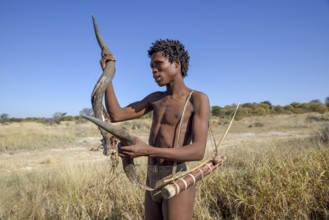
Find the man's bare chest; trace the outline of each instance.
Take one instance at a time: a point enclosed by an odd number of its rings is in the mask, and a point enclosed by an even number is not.
[[[163,99],[153,103],[153,110],[154,112],[153,117],[154,115],[153,121],[157,124],[173,126],[176,126],[179,122],[183,114],[184,108],[185,104],[186,106],[184,114],[184,118],[188,118],[191,116],[192,112],[192,106],[187,103],[186,104],[186,99],[180,98],[182,99],[175,99],[165,98]]]

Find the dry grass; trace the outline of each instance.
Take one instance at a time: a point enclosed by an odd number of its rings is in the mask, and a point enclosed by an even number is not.
[[[329,143],[325,146],[316,144],[308,139],[297,139],[286,141],[276,141],[253,144],[231,148],[227,154],[231,155],[229,160],[221,171],[200,183],[201,190],[199,200],[200,204],[207,203],[206,212],[203,213],[209,213],[209,219],[232,219],[234,218],[243,219],[329,219],[329,176],[328,172],[329,168]]]
[[[6,125],[0,125],[0,152],[13,152],[21,150],[36,150],[54,148],[62,148],[69,147],[75,142],[85,137],[95,136],[98,135],[98,131],[95,126],[89,123],[77,124],[73,122],[64,122],[59,125],[54,125],[50,126],[34,122],[23,122],[21,123],[13,123]]]
[[[228,160],[221,169],[199,182],[194,213],[194,219],[329,219],[329,144],[324,137],[328,137],[325,122],[308,122],[304,119],[309,115],[285,116],[248,118],[235,123],[230,133],[221,149],[221,153],[228,156]],[[92,124],[64,124],[57,127],[49,127],[39,124],[21,124],[6,125],[0,128],[0,146],[13,144],[18,147],[10,149],[11,152],[17,149],[31,151],[34,145],[49,149],[42,155],[40,150],[35,152],[38,158],[38,165],[29,170],[24,169],[20,166],[1,164],[7,168],[0,171],[0,219],[143,219],[143,190],[132,186],[121,171],[120,166],[114,174],[109,172],[111,163],[99,153],[88,151],[89,146],[97,143],[80,141],[89,138],[99,137],[98,131]],[[147,140],[149,122],[142,122],[141,130],[133,129],[141,121],[122,125]],[[31,165],[29,161],[30,154],[16,152],[12,155],[0,155],[2,159],[17,157],[17,161],[10,164],[19,164],[25,161],[24,167]],[[63,142],[68,146],[84,143],[85,150],[74,151],[51,149],[63,147]],[[32,138],[28,145],[17,144],[13,137],[23,136],[34,135],[34,143]],[[215,134],[222,134],[225,129],[226,125],[219,125],[217,120],[213,119],[212,126]],[[49,140],[37,140],[39,133],[48,134]],[[248,127],[255,122],[263,123],[264,127]],[[142,172],[142,166],[137,166],[138,170]],[[77,135],[78,131],[85,135]],[[1,151],[9,151],[5,148]],[[144,164],[143,160],[138,164]],[[75,155],[70,155],[73,151]]]
[[[123,175],[113,174],[108,173],[109,168],[108,164],[101,162],[78,165],[69,164],[67,165],[45,170],[41,170],[37,172],[21,172],[6,174],[1,176],[0,186],[0,195],[1,199],[0,208],[0,219],[6,219],[10,218],[15,219],[123,219],[121,218],[139,219],[133,216],[141,216],[143,200],[142,191],[131,186]],[[113,179],[114,175],[118,177],[114,182]]]

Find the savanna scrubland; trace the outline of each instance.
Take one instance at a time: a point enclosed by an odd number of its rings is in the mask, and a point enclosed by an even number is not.
[[[198,183],[194,215],[194,219],[329,219],[329,114],[306,113],[302,114],[256,116],[246,117],[234,122],[229,133],[219,149],[221,154],[228,157],[224,165]],[[96,126],[88,122],[78,121],[65,121],[59,124],[48,125],[35,122],[13,122],[0,125],[0,219],[143,219],[143,190],[131,184],[126,177],[120,165],[113,172],[110,159],[102,154],[102,150],[95,151],[100,144],[101,136]],[[134,121],[119,123],[118,125],[147,141],[151,119],[139,119]],[[228,121],[213,116],[209,122],[214,135],[209,135],[206,155],[213,151],[213,140],[219,141],[227,127]],[[145,158],[137,158],[136,167],[141,177],[145,179]],[[190,163],[191,168],[195,165]]]

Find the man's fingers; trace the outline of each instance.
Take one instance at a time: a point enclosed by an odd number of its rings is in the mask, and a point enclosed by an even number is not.
[[[120,152],[128,153],[131,152],[131,147],[129,146],[121,146],[120,148]]]
[[[127,157],[127,156],[131,156],[131,151],[129,146],[120,146],[119,149],[119,154],[121,154]]]
[[[112,54],[106,54],[102,52],[101,55],[102,59],[106,60],[107,61],[116,61],[116,59],[114,55]]]
[[[100,60],[100,64],[102,69],[104,70],[106,66],[102,60]]]
[[[105,69],[108,61],[116,61],[115,57],[111,54],[104,54],[104,56],[102,52],[102,57],[100,61],[101,66],[103,70]]]
[[[122,158],[129,157],[126,155],[121,153],[117,154]]]

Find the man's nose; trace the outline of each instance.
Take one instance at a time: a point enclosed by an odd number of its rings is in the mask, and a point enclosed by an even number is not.
[[[152,68],[152,73],[154,74],[158,72],[157,68]]]

